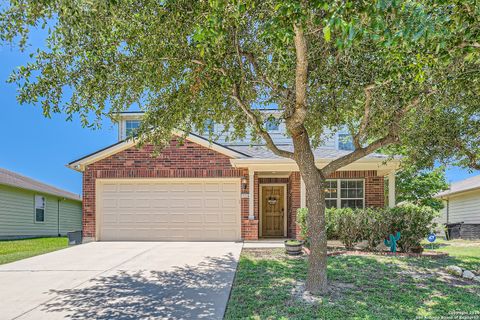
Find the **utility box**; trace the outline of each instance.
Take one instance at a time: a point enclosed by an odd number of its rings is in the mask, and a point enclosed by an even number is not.
[[[82,231],[70,231],[72,232],[67,232],[68,242],[69,245],[74,245],[81,244],[82,242]]]

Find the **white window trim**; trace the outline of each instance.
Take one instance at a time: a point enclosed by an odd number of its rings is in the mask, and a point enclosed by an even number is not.
[[[46,196],[38,194],[35,194],[34,197],[34,218],[34,223],[42,224],[45,223],[46,219],[46,212],[47,200]],[[41,197],[45,200],[43,200],[44,205],[43,210],[44,210],[43,215],[43,221],[38,221],[37,218],[36,209],[37,211],[37,205],[36,201],[37,197]]]
[[[337,204],[336,208],[338,209],[341,208],[341,200],[362,200],[363,205],[362,208],[365,208],[365,179],[361,178],[350,178],[348,179],[327,179],[327,181],[336,181],[337,183],[337,197],[335,198],[324,198],[327,200],[336,200]],[[363,197],[361,198],[342,198],[341,195],[341,182],[343,181],[362,181],[363,187]]]
[[[122,129],[123,131],[123,137],[126,138],[128,137],[127,132],[127,122],[130,121],[138,121],[140,124],[141,126],[141,122],[142,120],[140,119],[125,119],[124,121],[123,119],[123,124],[124,124]]]

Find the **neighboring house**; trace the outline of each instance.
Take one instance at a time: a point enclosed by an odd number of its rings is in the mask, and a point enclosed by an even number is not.
[[[21,238],[44,236],[53,236],[66,235],[67,231],[82,230],[82,204],[80,196],[54,187],[10,171],[0,168],[0,239]]]
[[[128,138],[140,124],[143,114],[139,112],[126,112],[119,115],[119,142],[72,162],[68,166],[83,173],[84,241],[99,240],[231,240],[254,239],[265,237],[297,237],[299,231],[296,221],[296,209],[306,206],[305,189],[296,164],[293,160],[276,156],[263,145],[251,145],[249,140],[229,142],[222,133],[223,126],[207,122],[206,127],[220,136],[215,142],[209,142],[207,138],[191,133],[182,145],[175,137],[157,158],[152,155],[153,147],[148,145],[137,149],[133,140]],[[347,166],[329,177],[327,206],[333,207],[385,207],[385,176],[389,177],[389,205],[394,205],[394,174],[399,165],[397,160],[386,162],[387,157],[380,154],[372,154]],[[341,155],[351,152],[352,144],[348,134],[341,132],[326,134],[324,144],[314,151],[319,168]],[[285,149],[293,149],[291,141],[285,133],[284,124],[271,122],[267,127],[275,142]],[[275,115],[275,110],[263,111]]]
[[[452,238],[475,239],[480,239],[480,175],[451,184],[449,189],[436,195],[436,197],[442,199],[444,203],[444,207],[441,212],[441,217],[437,220],[441,224],[446,224],[452,229],[451,234]]]

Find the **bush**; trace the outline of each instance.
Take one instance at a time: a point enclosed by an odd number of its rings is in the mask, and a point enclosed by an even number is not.
[[[382,243],[384,239],[388,234],[389,228],[389,224],[387,216],[388,214],[388,209],[380,208],[367,208],[363,209],[357,209],[356,212],[359,216],[361,227],[361,239],[367,241],[367,249],[372,251],[376,250],[380,243]]]
[[[420,242],[429,232],[435,228],[435,223],[432,221],[438,216],[438,212],[429,207],[408,203],[392,208],[376,208],[354,209],[346,208],[338,209],[334,208],[325,210],[327,240],[339,239],[344,245],[349,250],[354,248],[355,244],[362,240],[367,240],[367,250],[375,250],[389,234],[394,234],[399,230],[402,236],[398,242],[398,246],[401,251],[410,252],[420,246]],[[307,224],[308,208],[301,208],[297,210],[297,222],[300,227],[300,235],[308,244],[308,228]]]
[[[360,222],[361,217],[358,213],[358,210],[354,210],[349,208],[344,208],[340,209],[336,209],[332,210],[332,216],[335,223],[336,228],[336,232],[340,241],[344,244],[346,249],[350,250],[353,249],[355,244],[361,240],[362,236],[362,225]]]
[[[409,203],[405,203],[389,210],[388,221],[389,219],[389,227],[388,232],[393,233],[400,230],[401,237],[398,243],[399,248],[404,252],[409,252],[413,249],[418,248],[422,239],[426,237],[437,225],[432,221],[440,214],[435,210],[427,206],[420,206]]]

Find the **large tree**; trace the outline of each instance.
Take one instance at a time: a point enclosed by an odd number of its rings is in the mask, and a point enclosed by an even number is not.
[[[445,167],[439,167],[431,169],[420,169],[414,166],[405,166],[397,173],[396,186],[396,198],[398,202],[407,201],[422,205],[428,206],[436,210],[439,210],[443,208],[442,200],[435,198],[436,194],[449,188],[449,185],[446,180],[445,171]]]
[[[274,0],[112,0],[108,1],[68,0],[13,0],[2,7],[0,19],[0,38],[27,48],[29,31],[33,28],[45,28],[48,33],[45,47],[33,52],[32,61],[14,72],[10,80],[19,84],[19,102],[40,104],[48,117],[52,112],[63,112],[70,116],[79,113],[85,125],[96,125],[104,116],[115,117],[115,113],[136,105],[146,112],[140,134],[142,141],[157,143],[169,139],[171,130],[175,127],[188,131],[201,128],[206,118],[224,124],[231,138],[244,137],[249,130],[273,152],[296,162],[306,186],[311,249],[306,288],[315,294],[327,290],[326,266],[327,243],[324,218],[325,198],[323,186],[326,178],[337,170],[381,148],[400,149],[419,162],[430,163],[437,159],[472,166],[479,166],[479,87],[480,10],[476,0],[366,0],[362,1]],[[316,166],[312,150],[324,140],[326,129],[335,131],[339,128],[348,128],[352,133],[355,150],[320,168]],[[263,106],[278,107],[294,146],[293,151],[287,151],[276,145],[265,128],[263,114],[257,110]]]

